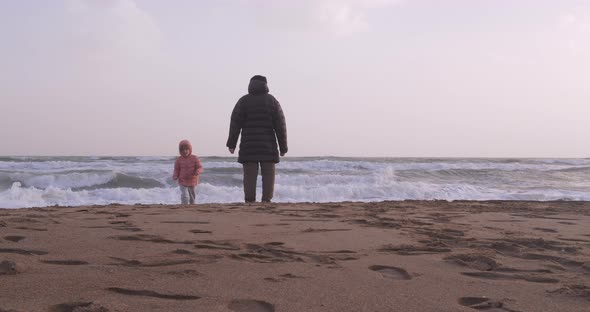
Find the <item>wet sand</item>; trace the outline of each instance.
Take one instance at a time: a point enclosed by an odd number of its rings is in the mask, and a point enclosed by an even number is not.
[[[0,209],[0,311],[102,312],[109,311],[236,311],[240,312],[305,311],[590,311],[590,202],[436,201],[405,201],[368,203],[210,204],[187,206],[163,205],[123,205],[13,209]]]

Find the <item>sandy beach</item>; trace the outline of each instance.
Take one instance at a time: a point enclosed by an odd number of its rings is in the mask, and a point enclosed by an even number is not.
[[[238,311],[242,312],[297,311],[590,311],[590,202],[541,202],[403,201],[366,203],[206,204],[189,206],[163,205],[122,205],[12,209],[0,209],[0,311],[73,311],[77,312],[130,311]]]

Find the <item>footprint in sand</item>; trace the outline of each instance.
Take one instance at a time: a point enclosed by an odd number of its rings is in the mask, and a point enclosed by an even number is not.
[[[18,242],[26,237],[24,236],[5,236],[4,239],[10,241],[14,242]]]
[[[104,228],[122,231],[133,232],[137,232],[144,231],[140,228],[135,227],[133,226],[124,225],[120,226],[115,226],[117,227],[109,226],[89,226],[85,228]]]
[[[139,241],[159,243],[176,244],[191,244],[194,242],[188,241],[175,241],[167,239],[165,239],[156,235],[138,234],[137,235],[117,236],[112,236],[108,238],[125,241]]]
[[[128,221],[112,221],[108,223],[111,224],[121,224],[129,226],[133,225],[132,224],[132,223]]]
[[[524,280],[529,282],[540,283],[558,283],[559,281],[558,279],[550,278],[540,277],[525,275],[515,275],[503,274],[488,272],[463,272],[460,274],[467,276],[485,279],[500,280]]]
[[[24,230],[37,231],[48,231],[48,229],[44,228],[40,228],[24,227],[16,227],[16,229]]]
[[[590,240],[581,239],[573,238],[558,237],[557,239],[564,241],[578,242],[583,243],[590,243]]]
[[[196,229],[194,230],[190,230],[189,232],[197,234],[208,234],[212,233],[212,231],[204,230],[200,230]]]
[[[286,279],[304,278],[306,278],[302,276],[298,276],[290,273],[286,273],[286,274],[279,275],[279,278],[269,277],[264,278],[264,280],[272,282],[282,282],[288,280]]]
[[[232,300],[228,307],[230,310],[238,312],[274,312],[275,310],[274,305],[264,301],[255,300],[241,299],[236,300]]]
[[[195,270],[187,269],[188,270],[170,271],[165,273],[171,275],[178,277],[198,277],[203,275],[203,274]]]
[[[190,255],[194,254],[193,252],[183,249],[177,249],[171,252],[175,254],[186,255]]]
[[[403,245],[395,246],[391,245],[387,245],[382,247],[378,249],[378,251],[385,252],[393,252],[400,255],[416,255],[427,254],[442,253],[451,252],[452,249],[445,247],[427,246]]]
[[[202,298],[198,296],[185,295],[167,294],[161,294],[154,291],[146,290],[138,290],[128,289],[115,287],[111,287],[106,289],[108,290],[117,293],[125,295],[136,296],[151,297],[164,299],[179,300],[196,300]]]
[[[143,231],[142,229],[135,227],[113,227],[112,229],[121,231],[134,232],[138,232]]]
[[[380,273],[385,277],[397,280],[408,280],[412,279],[412,278],[408,272],[404,269],[396,267],[387,266],[379,265],[374,265],[369,267],[369,269]]]
[[[12,261],[5,261],[7,260],[0,262],[0,275],[12,275],[16,274],[20,272],[19,265],[16,263]],[[2,311],[0,308],[0,312]]]
[[[35,250],[15,249],[9,248],[0,248],[0,253],[12,253],[24,255],[44,255],[48,254],[48,252]]]
[[[48,312],[72,312],[76,311],[93,312],[109,312],[110,310],[102,306],[95,304],[92,302],[73,302],[71,303],[64,303],[53,306],[49,308]],[[4,311],[1,308],[0,311]]]
[[[344,228],[340,229],[315,229],[311,227],[301,231],[304,233],[310,233],[323,232],[327,232],[344,231],[349,231],[353,229],[348,229]]]
[[[488,298],[484,297],[462,297],[457,301],[462,305],[474,309],[478,310],[482,310],[490,312],[517,312],[514,310],[512,310],[504,306],[504,303],[497,301],[492,301]]]
[[[588,300],[590,300],[590,287],[582,284],[569,284],[563,286],[558,289],[552,290],[548,290],[547,293],[552,294],[556,294],[570,297],[581,298]]]
[[[208,249],[229,250],[239,250],[241,249],[237,246],[233,244],[228,241],[218,241],[204,240],[200,240],[198,244],[194,245],[195,248],[200,249]]]
[[[558,231],[554,229],[544,228],[534,227],[536,228],[532,228],[535,230],[548,233],[558,233]]]
[[[165,223],[182,224],[209,224],[209,222],[205,221],[163,221],[160,223]]]
[[[580,269],[584,270],[584,263],[566,258],[548,255],[528,253],[527,254],[519,255],[518,257],[523,259],[536,260],[542,260],[549,261],[553,263],[557,263],[559,264],[575,270]]]
[[[270,226],[287,226],[291,224],[289,223],[279,223],[269,224],[263,223],[261,224],[254,224],[250,226],[254,226],[261,227]]]
[[[482,271],[488,271],[497,270],[501,265],[491,258],[484,255],[476,254],[458,254],[454,255],[450,255],[442,259],[462,266],[466,266],[472,268]]]
[[[85,261],[75,260],[40,260],[40,262],[48,264],[63,265],[85,265],[89,264],[89,263]]]
[[[12,217],[14,218],[9,218],[5,220],[11,222],[16,223],[41,223],[41,221],[37,220],[35,219],[37,218],[25,217]]]
[[[261,263],[282,262],[303,262],[307,259],[318,264],[335,264],[335,258],[329,255],[316,254],[296,251],[283,246],[284,242],[270,242],[262,245],[258,244],[245,244],[244,248],[248,251],[244,253],[234,254],[230,255],[231,258],[237,260],[244,260]]]
[[[521,223],[526,221],[523,220],[489,220],[489,222],[507,223]]]
[[[119,263],[111,264],[109,265],[117,265],[131,267],[155,267],[172,266],[186,264],[191,263],[195,263],[198,261],[192,259],[180,260],[170,260],[158,261],[149,263],[145,263],[138,260],[129,260],[121,258],[113,257],[109,257],[114,260],[119,261]]]

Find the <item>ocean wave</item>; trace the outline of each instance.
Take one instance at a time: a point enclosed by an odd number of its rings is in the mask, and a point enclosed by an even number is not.
[[[78,162],[62,160],[57,161],[55,160],[49,160],[45,161],[14,161],[16,162],[8,161],[0,161],[0,170],[7,171],[42,171],[63,170],[68,169],[73,170],[78,169],[82,170],[94,167],[92,163],[82,161]]]
[[[436,183],[400,181],[384,177],[375,177],[357,180],[334,176],[323,180],[319,183],[306,183],[310,180],[298,180],[304,184],[293,184],[292,178],[281,178],[276,180],[274,202],[327,202],[352,201],[415,200],[536,200],[542,201],[555,200],[590,200],[590,192],[582,191],[536,187],[525,189],[517,189],[513,187],[497,188],[466,183],[450,183],[444,184]],[[82,189],[62,189],[51,186],[44,189],[23,186],[15,181],[10,189],[0,192],[0,208],[32,207],[58,205],[65,206],[104,204],[114,203],[131,204],[176,204],[180,201],[178,187],[133,188],[126,187]],[[237,175],[235,185],[218,185],[202,182],[197,188],[197,203],[221,203],[240,202],[244,199],[240,177]],[[258,200],[261,195],[261,185],[259,180],[257,192]]]
[[[439,170],[484,170],[517,171],[535,170],[540,171],[565,170],[574,170],[579,167],[590,166],[590,161],[583,159],[415,159],[393,158],[338,158],[334,157],[326,158],[311,158],[284,158],[277,168],[284,170],[294,170],[314,172],[355,171],[365,172],[378,170],[389,167],[399,170],[438,171]],[[43,172],[56,172],[62,170],[104,169],[113,171],[130,172],[145,171],[148,167],[160,171],[168,171],[172,169],[176,157],[108,157],[0,157],[0,170],[10,171]],[[231,168],[240,169],[241,165],[234,158],[214,157],[202,157],[202,161],[205,169],[224,169]]]
[[[81,190],[109,189],[122,188],[141,189],[158,188],[163,187],[166,185],[155,179],[132,176],[120,173],[116,173],[114,177],[105,183],[73,188],[74,191]]]
[[[577,173],[588,174],[589,179],[590,181],[590,166],[584,166],[580,167],[574,167],[561,169],[551,170],[555,172],[573,173]]]
[[[579,165],[561,162],[506,162],[490,160],[465,160],[457,159],[432,162],[420,159],[420,160],[410,162],[399,159],[393,159],[381,162],[377,161],[329,160],[320,160],[289,162],[282,162],[277,166],[283,169],[299,169],[320,172],[347,171],[370,171],[381,170],[389,167],[399,171],[404,170],[429,171],[452,170],[486,170],[509,171],[525,171],[529,170],[546,171],[577,168],[575,167]]]
[[[148,189],[129,189],[125,188],[111,189],[103,189],[74,191],[70,189],[63,189],[51,187],[44,189],[38,189],[33,187],[27,188],[23,187],[17,182],[8,190],[0,192],[0,207],[7,208],[34,207],[42,207],[55,205],[66,206],[93,205],[104,205],[112,203],[132,204],[139,203],[153,204],[160,203],[174,203],[177,198],[175,193],[175,189],[166,188]]]
[[[441,159],[304,157],[306,158],[285,158],[277,166],[276,184],[274,201],[285,202],[373,201],[414,199],[421,200],[439,199],[444,200],[590,200],[590,164],[589,160],[537,159]],[[22,157],[15,161],[5,157],[0,160],[0,207],[29,207],[33,206],[106,204],[116,202],[128,204],[141,203],[179,203],[177,182],[172,180],[174,157],[163,157],[66,157],[30,158]],[[199,203],[216,203],[239,202],[243,200],[242,179],[242,167],[234,157],[203,157],[204,172],[197,190]],[[261,176],[258,180],[258,199],[261,194]]]
[[[11,184],[17,182],[25,187],[34,187],[40,189],[45,189],[51,187],[63,189],[85,187],[106,183],[115,177],[116,173],[108,171],[90,171],[86,170],[85,172],[70,172],[53,174],[55,173],[45,173],[37,174],[29,172],[16,172],[7,174],[7,176],[10,180]]]
[[[116,172],[106,171],[91,171],[87,170],[80,172],[70,172],[55,174],[33,174],[25,172],[19,172],[8,174],[0,174],[0,190],[6,189],[17,182],[24,187],[31,187],[39,189],[46,189],[51,187],[61,189],[85,190],[103,188],[152,188],[164,186],[166,184],[152,178],[134,176]]]
[[[27,163],[36,162],[53,162],[57,161],[80,162],[88,162],[89,159],[92,159],[92,157],[80,156],[62,156],[58,157],[48,156],[0,156],[0,162],[29,162]]]

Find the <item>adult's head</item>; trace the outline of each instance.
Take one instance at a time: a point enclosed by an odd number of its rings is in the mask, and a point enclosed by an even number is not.
[[[265,76],[259,75],[254,75],[250,80],[248,88],[248,93],[254,95],[265,94],[269,92],[269,89],[267,83],[267,79]]]

